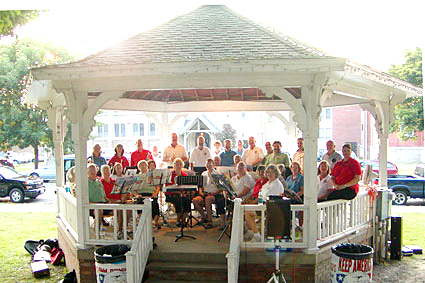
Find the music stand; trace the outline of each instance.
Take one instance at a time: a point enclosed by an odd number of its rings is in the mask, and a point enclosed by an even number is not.
[[[198,187],[203,185],[203,176],[195,175],[197,176],[177,176],[177,180],[176,181],[178,185],[195,185]],[[184,225],[188,225],[190,223],[189,227],[193,229],[193,226],[192,219],[196,221],[196,225],[200,225],[205,229],[207,229],[206,226],[202,224],[199,220],[194,217],[192,213],[192,209],[190,209],[188,217],[185,222]],[[192,201],[192,192],[190,192],[190,197]],[[181,196],[183,196],[182,193]]]
[[[230,239],[230,235],[231,234],[227,233],[227,230],[230,226],[231,222],[229,221],[228,221],[230,217],[233,210],[233,200],[237,196],[233,189],[232,185],[229,179],[228,179],[222,174],[211,174],[214,183],[219,190],[223,190],[227,193],[226,202],[226,206],[225,225],[218,239],[218,243],[224,235],[225,233]],[[228,201],[230,201],[230,205],[227,205]]]
[[[171,172],[167,169],[154,169],[152,173],[152,177],[153,185],[158,185],[161,187],[166,184],[170,182],[171,176]],[[159,212],[160,212],[159,217],[162,217],[164,225],[168,225],[168,221],[167,221],[163,212],[163,209],[160,209]],[[158,197],[159,203],[159,205],[163,208],[163,205],[159,195]]]
[[[180,234],[176,236],[175,242],[176,242],[182,238],[187,237],[185,238],[190,238],[195,240],[196,238],[192,236],[186,235],[184,235],[184,227],[188,224],[189,218],[184,222],[186,223],[181,223]],[[183,204],[184,206],[183,200],[183,196],[184,190],[187,188],[184,186],[180,186],[176,185],[175,188],[180,194],[180,203],[182,210],[182,214],[183,212]]]

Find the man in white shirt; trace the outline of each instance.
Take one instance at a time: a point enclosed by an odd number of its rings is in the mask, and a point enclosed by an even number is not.
[[[297,140],[297,144],[298,148],[297,152],[294,154],[292,162],[293,161],[297,161],[300,165],[300,172],[303,176],[304,170],[303,172],[304,158],[304,139],[302,138],[298,138]]]
[[[322,160],[326,160],[329,164],[330,165],[330,169],[332,170],[336,162],[342,159],[342,156],[338,153],[335,150],[335,144],[333,140],[329,140],[326,144],[327,149],[327,153],[324,154],[322,158]]]
[[[178,143],[178,137],[176,133],[172,133],[171,137],[172,141],[171,145],[166,147],[164,150],[163,157],[163,162],[167,162],[168,167],[172,167],[172,164],[175,158],[181,158],[184,162],[188,160],[188,156],[186,151],[183,145],[179,144]]]
[[[242,156],[242,161],[244,161],[247,165],[248,169],[253,170],[257,165],[261,164],[262,161],[264,156],[262,149],[256,146],[254,137],[250,137],[249,140],[249,148],[245,149]]]
[[[206,170],[205,163],[206,165],[207,160],[211,158],[211,154],[209,149],[208,148],[204,146],[205,140],[203,136],[199,136],[197,140],[197,142],[198,146],[193,149],[190,156],[189,160],[190,168],[196,172],[199,175]]]

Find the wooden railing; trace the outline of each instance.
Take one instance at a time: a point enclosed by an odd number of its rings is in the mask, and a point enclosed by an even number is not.
[[[373,218],[373,213],[372,206],[373,204],[367,191],[361,191],[354,199],[349,201],[343,200],[325,201],[327,202],[318,203],[317,208],[318,246],[320,246],[338,239],[344,237],[351,232],[357,230],[362,226],[366,227],[370,225]]]
[[[92,245],[131,244],[133,241],[133,235],[137,228],[137,220],[140,216],[138,214],[147,209],[146,204],[111,204],[91,203],[84,206],[85,220],[85,234],[86,244]],[[100,223],[101,219],[99,216],[99,211],[112,211],[112,214],[105,215],[104,219],[109,222],[112,217],[112,222],[110,222],[112,229],[110,228],[105,229]],[[118,225],[118,219],[122,217],[122,225]]]
[[[149,199],[145,199],[144,204],[143,212],[139,222],[137,228],[130,251],[126,253],[127,282],[128,283],[137,283],[142,282],[142,280],[146,265],[148,260],[149,254],[153,249],[152,232],[152,224],[151,203]]]
[[[241,199],[234,199],[234,208],[232,224],[232,228],[230,244],[229,252],[226,254],[228,271],[228,283],[238,283],[239,264],[240,252],[240,247],[243,240],[243,212],[241,208]]]
[[[76,199],[73,195],[69,193],[62,187],[57,187],[58,203],[57,201],[58,207],[58,212],[57,216],[61,219],[65,226],[77,243],[78,241],[78,236],[77,213],[77,206]]]

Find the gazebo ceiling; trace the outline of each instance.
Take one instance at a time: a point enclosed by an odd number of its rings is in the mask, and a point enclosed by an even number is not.
[[[145,100],[163,102],[181,102],[204,101],[271,101],[282,100],[275,95],[268,96],[259,89],[257,88],[227,88],[225,89],[188,89],[166,90],[161,90],[127,91],[120,98],[126,99]],[[301,98],[301,89],[297,88],[286,88],[295,98]],[[101,92],[89,92],[89,98],[94,98],[101,94]]]

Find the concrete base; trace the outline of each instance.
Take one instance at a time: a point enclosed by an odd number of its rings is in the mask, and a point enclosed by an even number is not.
[[[164,227],[159,231],[154,230],[153,235],[158,246],[151,254],[147,269],[150,275],[149,282],[179,282],[180,278],[175,277],[181,272],[186,281],[197,281],[201,278],[216,282],[225,282],[227,275],[227,263],[225,256],[229,247],[229,238],[225,235],[221,242],[216,241],[221,231],[216,228],[206,230],[198,225],[191,229],[185,230],[185,234],[195,236],[196,240],[186,238],[174,243],[175,237],[179,233],[179,229]],[[287,282],[309,283],[314,282],[322,283],[330,281],[331,246],[345,242],[356,243],[370,245],[373,232],[364,229],[321,247],[316,254],[308,254],[300,250],[285,251],[280,254],[280,268]],[[95,283],[94,248],[84,249],[78,249],[74,240],[66,229],[61,220],[57,219],[59,243],[65,254],[66,260],[66,265],[69,270],[75,269],[79,283]],[[275,269],[275,252],[262,249],[250,249],[241,247],[239,274],[239,282],[266,282]],[[210,273],[212,268],[216,270],[213,277]]]

